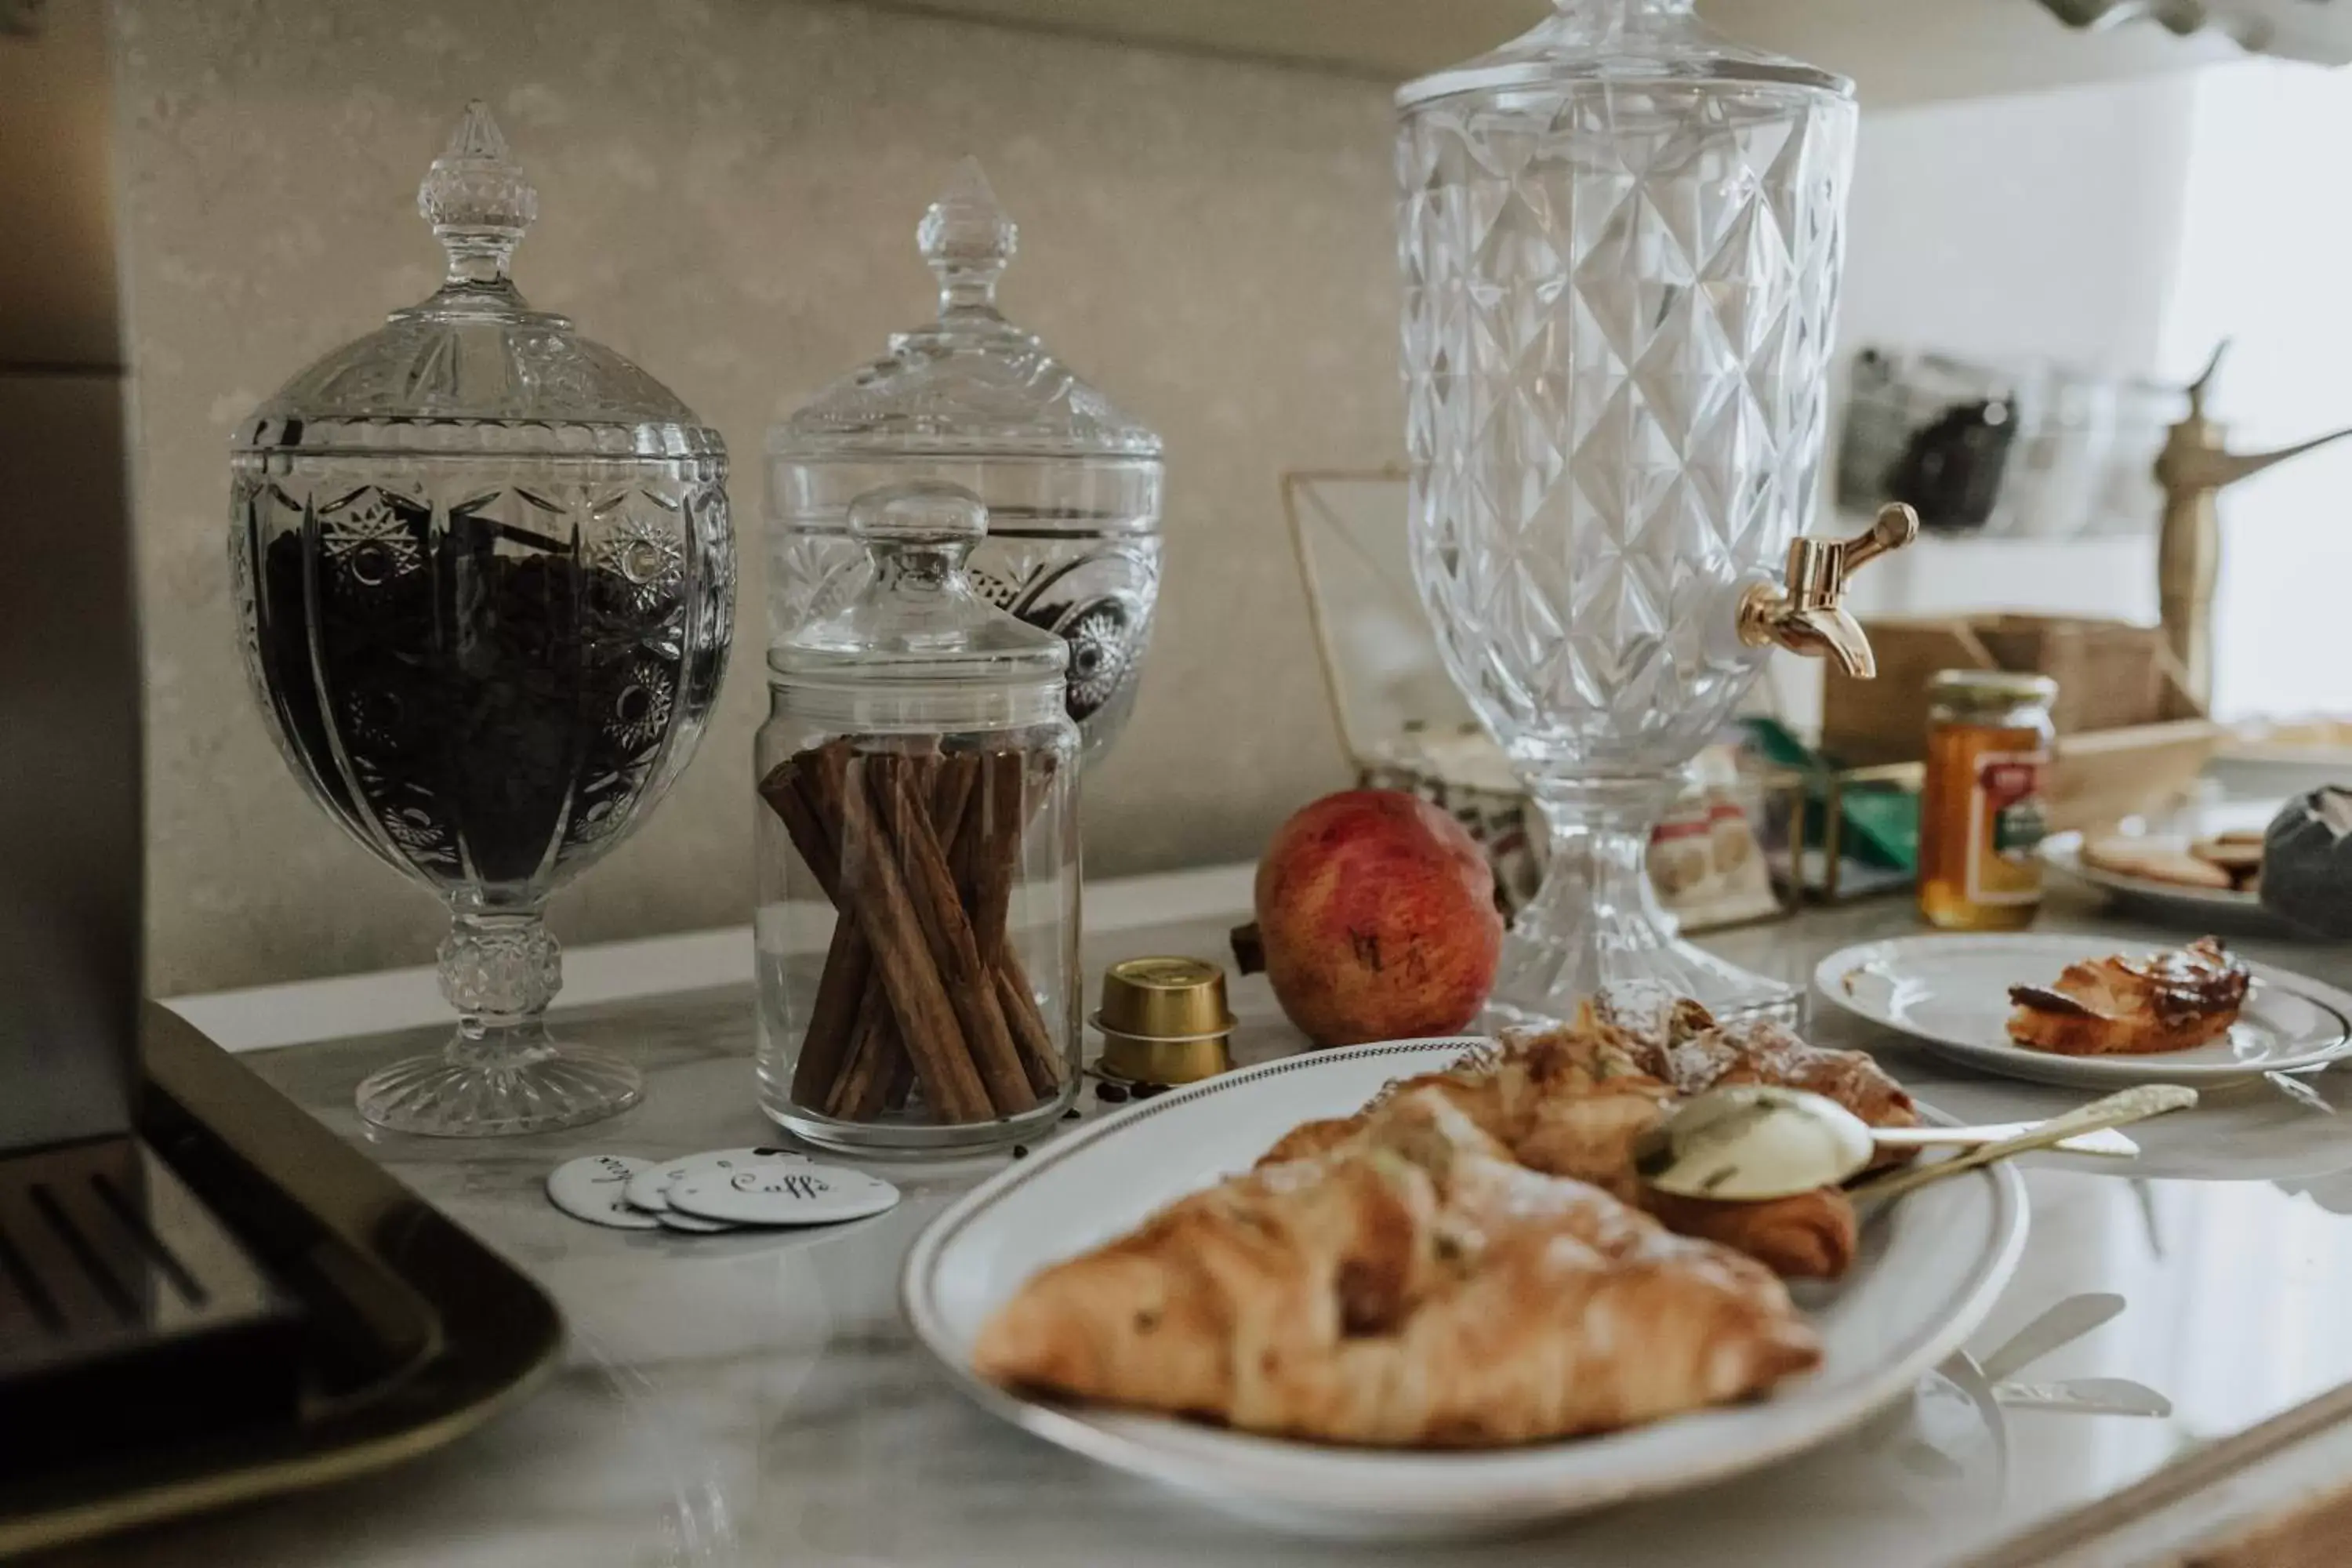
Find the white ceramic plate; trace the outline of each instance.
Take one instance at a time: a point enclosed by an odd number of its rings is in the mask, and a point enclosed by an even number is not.
[[[1296,1057],[1170,1092],[1056,1141],[971,1193],[927,1228],[910,1251],[902,1278],[902,1305],[917,1335],[976,1401],[1017,1426],[1079,1454],[1189,1492],[1232,1512],[1312,1533],[1349,1538],[1434,1539],[1496,1533],[1633,1498],[1679,1489],[1768,1464],[1848,1430],[1906,1393],[1962,1342],[1992,1303],[2021,1255],[2027,1227],[2023,1184],[2009,1167],[1935,1185],[1872,1216],[1855,1268],[1839,1285],[1798,1291],[1827,1347],[1823,1367],[1759,1403],[1699,1412],[1610,1435],[1487,1452],[1383,1451],[1276,1440],[1148,1414],[1037,1400],[996,1389],[970,1373],[969,1353],[986,1318],[1039,1268],[1106,1242],[1174,1199],[1248,1167],[1285,1132],[1305,1120],[1351,1113],[1389,1080],[1447,1067],[1477,1040],[1456,1038],[1390,1043]]]
[[[2197,933],[2211,931],[2265,935],[2294,935],[2295,928],[2263,907],[2255,892],[2200,888],[2127,875],[2090,864],[2082,858],[2082,835],[2075,831],[2052,836],[2040,848],[2044,861],[2068,877],[2108,894],[2121,907],[2161,925]],[[2150,837],[2148,842],[2185,851],[2189,839],[2177,835]]]
[[[2326,1063],[2352,1052],[2352,995],[2263,963],[2247,963],[2255,982],[2238,1021],[2225,1037],[2196,1049],[2152,1055],[2073,1057],[2026,1049],[2007,1037],[2011,984],[2049,984],[2068,964],[2116,951],[2112,937],[2054,935],[1921,935],[1859,944],[1828,955],[1815,969],[1815,987],[1827,999],[1874,1023],[1914,1036],[1939,1053],[1979,1069],[2032,1081],[2110,1089],[2152,1081],[2207,1086]]]

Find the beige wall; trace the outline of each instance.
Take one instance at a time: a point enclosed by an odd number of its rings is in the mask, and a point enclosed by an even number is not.
[[[2050,92],[1864,112],[1851,198],[1847,268],[1839,322],[1840,377],[1862,347],[1932,350],[1992,364],[2046,360],[2117,377],[2157,374],[2184,218],[2198,77],[2183,75]],[[2146,535],[1998,544],[1977,539],[1925,539],[1857,576],[1853,607],[1859,615],[1929,615],[1992,607],[2155,621],[2154,509]],[[1803,726],[1819,722],[1822,675],[1814,662],[1783,658],[1767,666],[1783,715]],[[1817,527],[1842,521],[1825,508]]]
[[[487,97],[541,189],[542,216],[518,261],[524,290],[651,368],[729,438],[746,578],[735,667],[700,757],[643,832],[557,901],[556,930],[572,942],[736,922],[749,914],[750,739],[762,711],[760,447],[763,426],[928,309],[912,226],[958,155],[977,153],[1024,231],[1006,304],[1168,440],[1168,567],[1160,627],[1132,728],[1087,787],[1087,864],[1101,874],[1251,856],[1286,810],[1342,781],[1277,500],[1285,467],[1381,464],[1400,451],[1386,90],[1364,81],[792,0],[258,3],[129,0],[121,6],[121,166],[140,459],[137,485],[151,693],[152,978],[162,994],[426,960],[438,925],[430,899],[373,864],[305,799],[270,746],[236,658],[224,559],[226,441],[233,423],[302,363],[431,289],[437,252],[414,209],[415,186],[469,95]]]

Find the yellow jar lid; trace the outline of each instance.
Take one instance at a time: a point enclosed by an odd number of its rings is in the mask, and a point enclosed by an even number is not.
[[[2027,672],[1990,669],[1947,669],[1936,673],[1927,683],[1930,698],[1951,700],[1965,705],[1980,706],[2000,703],[2050,703],[2058,693],[2057,681],[2047,676]]]

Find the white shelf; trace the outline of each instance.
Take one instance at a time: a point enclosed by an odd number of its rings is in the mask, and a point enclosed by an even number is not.
[[[1700,0],[1700,12],[1726,34],[1841,71],[1855,79],[1864,103],[1882,106],[2015,92],[2177,71],[2240,57],[2236,45],[2210,32],[2184,39],[2146,22],[2086,32],[2069,28],[2034,0]],[[1518,33],[1548,13],[1549,0],[871,0],[890,8],[946,14],[1134,42],[1318,66],[1398,80],[1473,56]]]
[[[415,967],[168,998],[167,1005],[226,1050],[255,1050],[423,1026],[447,1026],[453,1016],[430,967]],[[564,984],[554,1011],[656,995],[748,984],[754,978],[752,931],[745,927],[573,947],[564,953]],[[1090,882],[1084,890],[1084,924],[1090,936],[1213,917],[1238,921],[1249,918],[1254,868],[1244,863]]]

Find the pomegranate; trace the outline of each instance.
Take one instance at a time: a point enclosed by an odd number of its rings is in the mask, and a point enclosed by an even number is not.
[[[1356,790],[1326,796],[1297,812],[1276,832],[1255,873],[1255,902],[1265,970],[1285,1014],[1319,1047],[1459,1031],[1472,1021],[1487,997],[1498,961],[1504,924],[1494,902],[1491,867],[1468,833],[1447,814],[1414,795],[1398,791]]]

